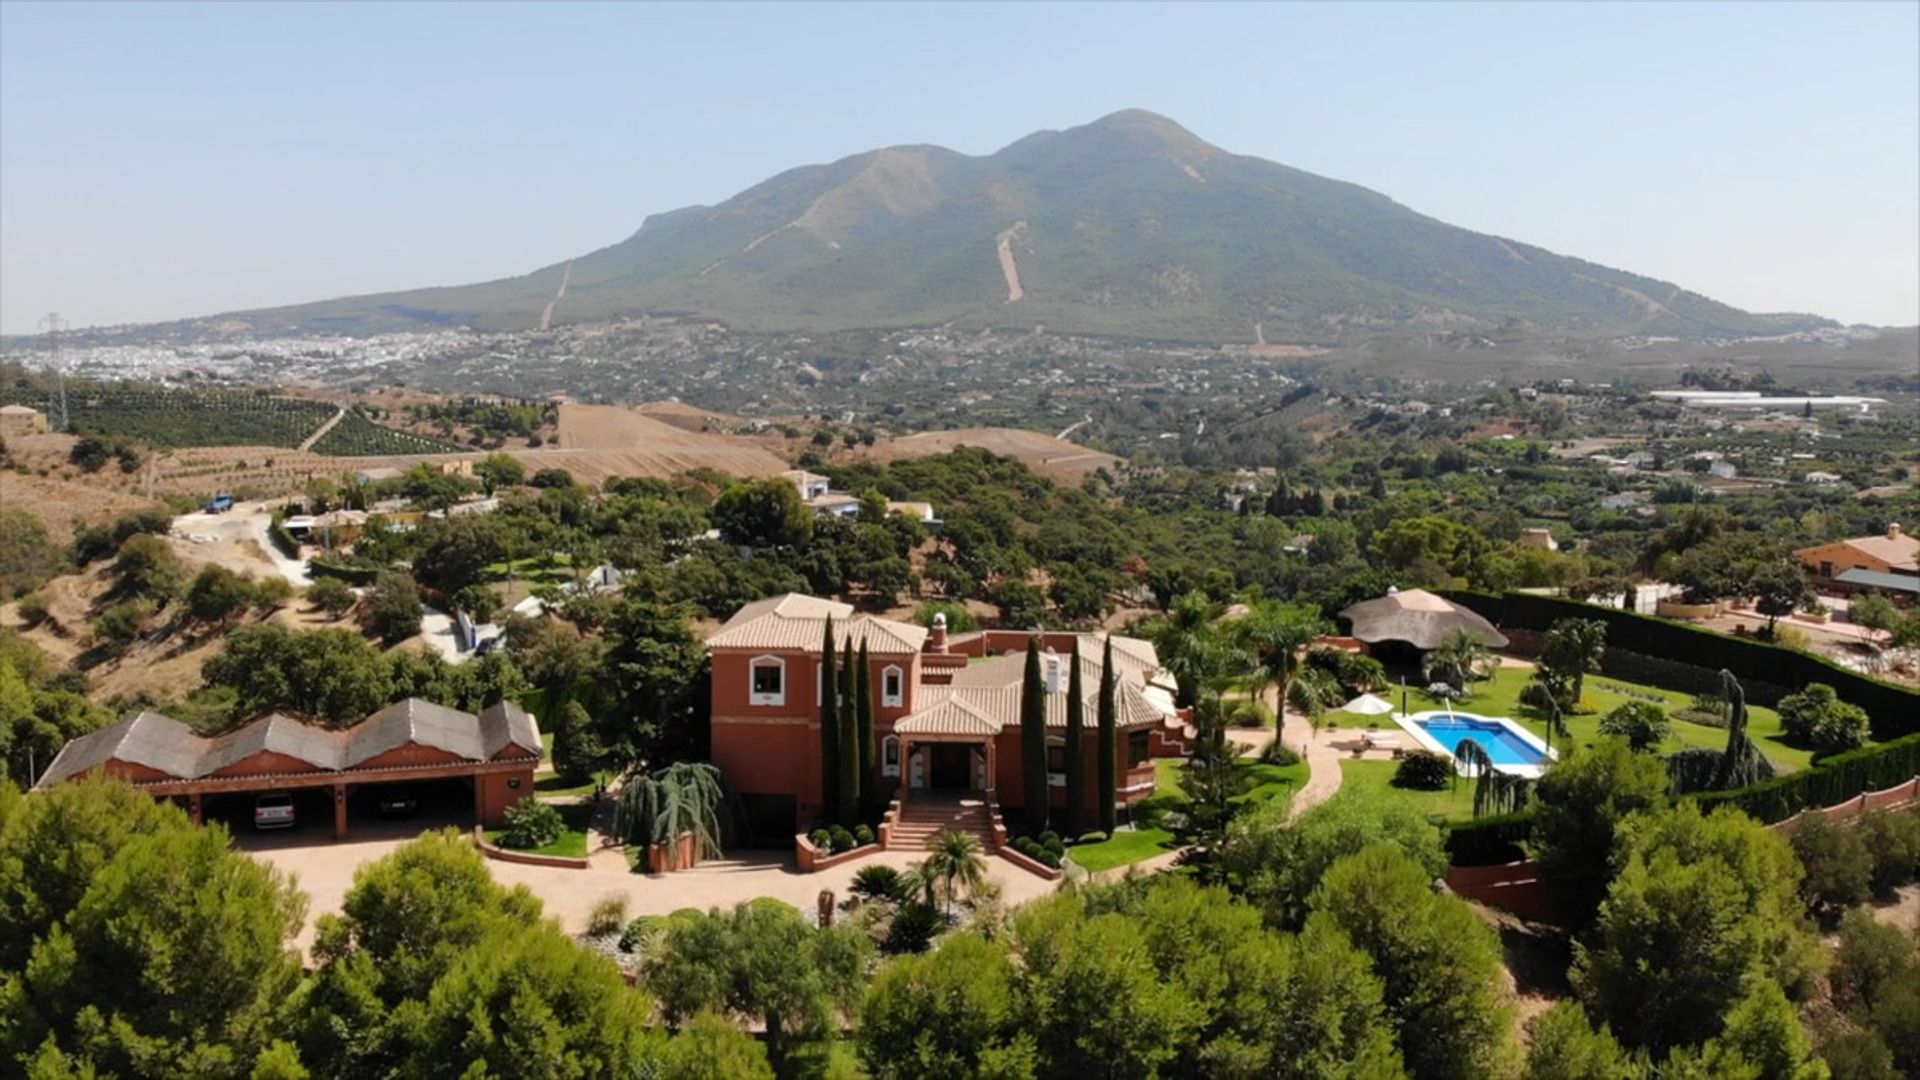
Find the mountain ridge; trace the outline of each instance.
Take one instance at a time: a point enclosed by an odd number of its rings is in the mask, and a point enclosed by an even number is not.
[[[516,277],[229,313],[204,321],[243,324],[258,332],[363,332],[437,326],[524,330],[650,314],[696,316],[759,331],[820,331],[937,325],[1053,331],[1173,341],[1250,342],[1261,324],[1268,340],[1332,345],[1398,329],[1528,326],[1569,334],[1731,337],[1836,325],[1827,319],[1747,313],[1674,284],[1440,222],[1371,189],[1213,146],[1163,115],[1129,108],[1078,127],[1033,132],[988,155],[968,155],[930,144],[890,146],[785,170],[721,202],[651,214],[626,239]]]

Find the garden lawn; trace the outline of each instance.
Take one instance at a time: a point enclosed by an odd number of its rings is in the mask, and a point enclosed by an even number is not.
[[[1691,694],[1642,685],[1607,676],[1589,674],[1585,680],[1583,695],[1592,712],[1566,718],[1566,725],[1576,745],[1590,744],[1599,738],[1599,721],[1607,712],[1630,701],[1657,698],[1670,715],[1691,705]],[[1547,732],[1547,719],[1539,710],[1519,704],[1519,694],[1532,677],[1532,669],[1505,664],[1491,679],[1469,684],[1469,696],[1454,707],[1486,717],[1510,717],[1544,739]],[[1779,716],[1773,709],[1749,704],[1748,735],[1781,774],[1809,767],[1813,755],[1809,749],[1787,743],[1782,735]],[[1656,749],[1664,755],[1690,746],[1724,750],[1726,739],[1725,729],[1672,719],[1673,735]],[[1447,704],[1418,688],[1408,688],[1408,705],[1415,711],[1444,708]],[[1337,713],[1344,726],[1352,726],[1352,716]],[[1384,695],[1399,703],[1390,691]]]
[[[566,827],[564,832],[553,843],[533,849],[508,849],[540,855],[580,858],[586,857],[588,846],[588,827],[592,818],[594,807],[592,803],[556,804]],[[489,843],[505,848],[500,839],[506,829],[486,829],[485,836]]]
[[[541,735],[543,744],[542,763],[535,773],[535,790],[539,795],[558,796],[589,795],[596,789],[596,781],[591,779],[579,784],[568,785],[553,770],[552,759],[553,733],[544,730]]]
[[[1143,826],[1118,831],[1106,841],[1069,847],[1071,861],[1093,873],[1131,864],[1177,849],[1181,843],[1171,831],[1156,826],[1160,815],[1168,811],[1185,811],[1188,799],[1179,782],[1184,759],[1161,758],[1156,764],[1156,794],[1133,808],[1132,819]],[[1304,783],[1309,769],[1303,761],[1284,766],[1269,765],[1251,757],[1237,760],[1234,767],[1246,790],[1234,801],[1251,805],[1279,801],[1283,806]]]
[[[1369,807],[1382,809],[1396,804],[1408,807],[1425,818],[1451,821],[1471,820],[1475,781],[1460,777],[1450,788],[1437,791],[1426,791],[1396,787],[1391,784],[1400,762],[1372,760],[1344,760],[1340,762],[1342,772],[1342,784],[1333,801],[1364,801]]]

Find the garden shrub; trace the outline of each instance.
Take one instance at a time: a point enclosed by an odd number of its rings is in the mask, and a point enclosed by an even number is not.
[[[836,854],[851,850],[856,845],[852,833],[843,826],[835,825],[829,830],[831,850]]]
[[[586,935],[597,937],[621,931],[627,920],[628,901],[624,895],[614,894],[604,897],[594,904],[587,918]]]
[[[528,798],[507,809],[505,816],[507,826],[500,839],[500,846],[522,850],[544,847],[557,841],[566,829],[560,811],[551,804]]]
[[[859,868],[850,887],[851,892],[870,901],[898,901],[903,899],[904,888],[901,874],[896,868],[882,864],[870,864]]]
[[[1833,753],[1858,748],[1867,741],[1869,730],[1868,715],[1860,707],[1841,700],[1832,686],[1822,683],[1811,683],[1801,692],[1783,697],[1776,706],[1784,733],[1789,739],[1811,747],[1821,753]]]
[[[1790,837],[1791,846],[1806,871],[1800,886],[1801,898],[1816,915],[1830,919],[1846,908],[1862,903],[1868,898],[1873,864],[1872,856],[1858,830],[1831,821],[1825,813],[1816,811],[1804,814],[1797,818]]]
[[[1062,863],[1064,848],[1056,849],[1043,844],[1031,837],[1021,837],[1014,842],[1013,847],[1022,854],[1050,868],[1058,869]],[[1058,836],[1054,836],[1054,845],[1059,845]]]
[[[1920,810],[1909,809],[1902,811],[1870,811],[1862,816],[1855,828],[1868,851],[1872,864],[1870,884],[1876,895],[1885,896],[1920,876]]]
[[[1454,770],[1450,761],[1428,751],[1412,751],[1404,757],[1396,770],[1393,780],[1394,786],[1411,789],[1432,791],[1445,789],[1451,781]]]
[[[830,851],[832,843],[832,839],[830,831],[824,828],[819,828],[812,831],[808,837],[810,844],[819,851]]]
[[[894,955],[925,952],[933,939],[946,925],[944,917],[935,906],[916,901],[902,905],[891,920],[886,937],[881,946],[884,952]]]
[[[642,916],[632,920],[622,931],[616,946],[623,953],[634,953],[660,920],[660,916]]]
[[[1644,701],[1628,701],[1608,712],[1600,721],[1599,730],[1604,735],[1625,737],[1633,750],[1642,751],[1650,749],[1666,739],[1672,731],[1666,711],[1657,704]]]
[[[1262,749],[1258,759],[1263,763],[1275,766],[1287,766],[1295,764],[1301,760],[1299,755],[1276,738]]]
[[[868,825],[862,824],[855,827],[853,831],[853,837],[857,844],[863,846],[875,842],[875,836],[873,831]]]

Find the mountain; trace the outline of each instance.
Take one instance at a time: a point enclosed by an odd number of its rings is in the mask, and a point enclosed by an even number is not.
[[[1831,323],[1813,317],[1753,315],[1667,283],[1447,225],[1367,189],[1214,147],[1163,116],[1130,109],[1077,128],[1032,134],[991,155],[976,158],[933,146],[892,147],[784,172],[721,203],[653,215],[627,240],[523,276],[465,286],[365,296],[224,316],[258,331],[370,331],[450,324],[502,330],[648,314],[693,314],[752,330],[824,330],[958,324],[1189,341],[1252,341],[1259,324],[1269,342],[1340,343],[1395,329],[1461,330],[1521,323],[1556,333],[1717,337],[1775,333]]]

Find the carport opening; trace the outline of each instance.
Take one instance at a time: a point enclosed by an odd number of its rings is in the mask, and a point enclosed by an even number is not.
[[[235,838],[262,835],[332,836],[334,824],[332,788],[309,788],[273,791],[212,793],[202,796],[203,819],[209,823],[217,821],[225,825]],[[292,825],[263,828],[256,824],[255,810],[261,797],[266,795],[291,796],[294,811]]]
[[[353,836],[385,836],[404,835],[451,826],[466,831],[474,827],[474,781],[470,776],[438,779],[354,784],[349,786],[348,805],[349,827]]]

